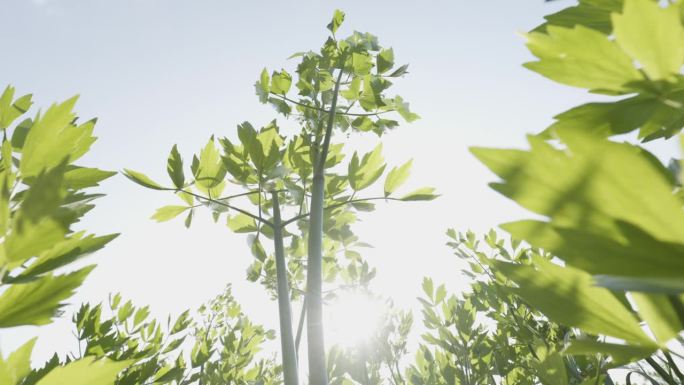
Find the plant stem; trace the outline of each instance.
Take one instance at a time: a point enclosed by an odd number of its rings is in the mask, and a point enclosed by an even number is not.
[[[273,214],[273,230],[276,268],[277,292],[279,311],[280,331],[281,347],[284,381],[285,385],[298,385],[298,372],[297,357],[293,334],[290,296],[286,262],[283,242],[283,238],[280,214],[280,207],[277,192],[272,192]]]
[[[295,343],[295,347],[297,354],[298,356],[299,354],[299,348],[301,340],[303,329],[306,312],[306,297],[304,297],[301,310],[296,336]]]
[[[684,384],[684,375],[680,370],[670,353],[666,351],[663,352],[663,353],[667,360],[669,366],[672,370],[677,376],[682,384]]]
[[[658,375],[661,377],[665,380],[667,384],[672,385],[678,385],[676,381],[670,375],[667,371],[666,371],[659,365],[657,363],[652,357],[649,357],[644,360],[658,373]]]
[[[340,68],[334,90],[325,134],[322,147],[314,164],[310,213],[307,268],[307,337],[308,345],[309,385],[328,385],[323,323],[322,294],[322,258],[323,218],[325,198],[325,186],[324,182],[325,170],[325,165],[335,120],[336,107],[343,70]]]

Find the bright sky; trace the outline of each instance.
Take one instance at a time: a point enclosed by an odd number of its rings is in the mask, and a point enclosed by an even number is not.
[[[77,110],[83,118],[98,117],[96,145],[81,164],[112,170],[134,168],[158,180],[167,180],[165,166],[169,148],[176,142],[186,159],[199,150],[211,135],[235,137],[235,125],[246,119],[260,126],[277,116],[273,110],[259,103],[252,86],[262,68],[293,68],[294,62],[285,60],[291,53],[318,48],[327,36],[325,26],[336,7],[348,14],[340,35],[356,30],[376,33],[383,45],[393,47],[398,63],[410,63],[409,74],[394,87],[423,118],[383,137],[385,156],[391,165],[414,157],[414,169],[408,188],[434,185],[443,196],[435,202],[379,205],[376,213],[366,214],[354,230],[363,240],[375,245],[365,256],[379,270],[374,286],[379,293],[392,296],[400,307],[417,309],[421,278],[427,275],[457,291],[467,284],[458,272],[460,264],[445,246],[445,229],[485,231],[499,223],[522,217],[524,212],[486,187],[494,177],[467,152],[470,145],[523,147],[525,134],[545,129],[555,114],[596,97],[574,89],[558,85],[520,67],[531,58],[519,33],[540,24],[543,15],[570,4],[570,0],[546,3],[541,0],[323,1],[131,0],[2,0],[0,31],[0,87],[13,83],[19,93],[34,93],[37,107],[80,94]],[[158,225],[149,218],[156,208],[176,201],[174,196],[141,188],[119,175],[104,183],[100,191],[107,193],[82,226],[99,234],[119,232],[123,235],[85,262],[99,265],[71,302],[102,301],[115,290],[140,305],[149,304],[159,317],[194,308],[220,292],[227,282],[233,282],[235,295],[251,318],[274,329],[277,325],[276,303],[270,302],[260,285],[246,282],[244,273],[251,259],[244,236],[232,234],[223,223],[213,224],[208,213],[200,210],[190,231],[178,220]],[[39,362],[54,351],[63,352],[75,347],[68,315],[48,327],[11,329],[0,333],[0,349],[7,352],[37,333],[40,337],[35,357]],[[377,141],[377,136],[354,137],[346,151],[371,148]],[[663,144],[659,154],[675,154],[674,144]]]

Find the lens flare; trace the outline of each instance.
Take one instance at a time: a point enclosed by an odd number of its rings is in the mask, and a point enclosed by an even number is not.
[[[325,312],[325,316],[326,344],[331,347],[335,345],[344,348],[350,348],[361,344],[370,340],[379,328],[383,318],[387,306],[382,302],[362,292],[356,291],[342,293],[342,294],[330,303],[326,305]]]

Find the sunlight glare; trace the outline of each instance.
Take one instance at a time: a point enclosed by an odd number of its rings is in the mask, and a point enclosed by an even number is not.
[[[330,346],[336,345],[345,348],[349,348],[357,346],[370,340],[380,327],[385,312],[386,306],[383,302],[359,291],[344,293],[327,305],[325,311],[326,343]]]

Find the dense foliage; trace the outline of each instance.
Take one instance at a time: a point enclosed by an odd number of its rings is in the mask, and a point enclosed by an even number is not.
[[[75,97],[37,113],[33,118],[25,116],[33,103],[31,94],[15,98],[15,89],[9,85],[0,96],[0,128],[4,131],[0,151],[0,230],[2,241],[0,248],[0,329],[28,325],[47,325],[61,312],[64,303],[82,283],[95,266],[91,265],[66,273],[58,273],[65,267],[102,247],[115,238],[117,234],[98,236],[82,231],[74,232],[71,227],[94,207],[92,201],[102,195],[87,191],[115,173],[76,165],[76,161],[86,153],[95,140],[93,133],[95,119],[79,123],[73,109],[76,101]],[[36,341],[35,337],[5,358],[0,354],[0,384],[16,385],[89,384],[95,383],[112,384],[117,374],[131,361],[94,360],[90,357],[69,361],[60,366],[50,365],[44,370],[31,371],[30,356]]]
[[[509,289],[554,321],[601,337],[597,340],[574,339],[564,352],[577,355],[602,353],[610,356],[613,367],[644,358],[666,384],[679,384],[684,380],[672,356],[673,343],[684,328],[684,257],[682,253],[684,225],[679,179],[652,154],[637,145],[612,141],[608,137],[638,130],[638,138],[645,141],[671,137],[682,129],[682,76],[680,72],[684,59],[684,31],[681,2],[670,2],[664,6],[649,0],[604,1],[588,1],[549,17],[547,23],[528,35],[528,46],[538,60],[525,66],[552,80],[598,93],[623,97],[617,101],[586,104],[556,116],[556,122],[538,136],[529,136],[531,150],[472,149],[473,153],[502,179],[491,187],[544,218],[508,223],[501,226],[514,237],[549,252],[558,258],[550,261],[536,256],[528,266],[499,262],[493,265],[512,282]],[[667,369],[654,359],[662,356]],[[651,357],[658,350],[662,355]]]
[[[381,144],[366,154],[355,153],[348,160],[343,152],[343,142],[334,143],[336,133],[372,131],[379,135],[398,126],[397,121],[386,118],[385,114],[395,112],[408,122],[418,118],[400,96],[386,97],[392,79],[406,75],[406,65],[395,68],[393,49],[382,48],[372,34],[355,32],[347,39],[337,39],[336,34],[345,16],[337,10],[328,26],[331,35],[318,52],[311,51],[298,53],[292,56],[300,59],[294,78],[285,70],[269,73],[265,68],[255,86],[260,101],[274,106],[277,112],[296,123],[300,131],[288,137],[282,135],[275,119],[258,130],[247,121],[237,126],[237,141],[226,137],[220,139],[218,149],[214,136],[192,161],[188,177],[179,150],[174,146],[169,155],[167,169],[172,186],[165,186],[136,171],[126,170],[126,176],[144,187],[177,193],[184,205],[161,207],[152,218],[163,222],[186,212],[185,224],[189,227],[196,207],[207,206],[217,222],[225,214],[228,226],[233,232],[249,234],[252,252],[256,259],[248,271],[248,279],[262,282],[278,300],[282,357],[286,385],[298,384],[298,339],[294,332],[290,299],[306,293],[305,309],[310,383],[328,383],[322,321],[323,281],[334,282],[339,275],[344,285],[365,285],[374,274],[357,249],[364,246],[352,232],[351,227],[360,211],[372,211],[376,200],[418,201],[435,199],[432,188],[422,188],[398,197],[394,193],[407,181],[412,161],[394,168],[386,174],[381,194],[361,196],[382,177],[386,169]],[[272,252],[267,252],[263,241],[264,237],[272,242]],[[295,88],[298,96],[288,96]]]
[[[578,4],[546,17],[546,22],[525,36],[535,60],[524,66],[554,81],[602,95],[602,101],[580,105],[556,116],[553,125],[528,138],[530,150],[473,148],[471,152],[501,179],[490,186],[535,214],[535,218],[501,225],[512,237],[505,240],[492,231],[480,239],[470,232],[447,231],[448,245],[467,267],[461,272],[471,280],[470,289],[455,296],[425,277],[421,301],[424,332],[412,363],[406,363],[413,314],[395,309],[387,300],[382,320],[369,339],[350,347],[335,346],[327,349],[323,339],[323,305],[339,294],[354,290],[367,296],[375,271],[361,255],[365,244],[351,231],[361,212],[373,211],[375,201],[417,201],[437,198],[431,187],[397,195],[408,178],[412,160],[387,171],[380,143],[369,153],[347,156],[341,138],[353,132],[383,134],[399,125],[392,113],[410,122],[418,118],[401,97],[387,95],[393,81],[407,74],[407,65],[395,66],[394,50],[382,47],[375,35],[357,32],[342,40],[336,37],[345,15],[337,10],[328,26],[330,36],[319,50],[295,53],[296,70],[263,71],[255,85],[257,96],[298,128],[287,134],[275,119],[256,129],[250,122],[239,123],[236,135],[211,139],[187,165],[175,145],[167,160],[169,183],[159,183],[139,172],[125,169],[125,176],[144,187],[176,194],[180,203],[158,209],[152,218],[163,222],[184,214],[187,228],[201,206],[234,232],[247,235],[253,259],[246,279],[261,283],[278,303],[280,361],[259,352],[276,333],[250,322],[228,289],[194,312],[187,311],[165,322],[150,316],[151,310],[112,294],[107,304],[83,304],[73,317],[77,352],[55,356],[41,368],[30,364],[35,338],[8,355],[0,354],[0,384],[8,385],[300,384],[299,342],[306,336],[309,382],[313,385],[514,385],[611,385],[615,382],[683,385],[684,375],[681,370],[684,321],[684,176],[680,159],[666,165],[640,145],[615,140],[663,141],[679,134],[684,124],[684,1],[625,0],[580,0]],[[74,269],[72,263],[108,244],[117,234],[99,236],[72,229],[101,195],[89,191],[115,173],[76,165],[92,144],[95,119],[80,123],[73,111],[75,97],[28,118],[31,95],[17,97],[10,86],[0,96],[0,234],[0,328],[49,324],[95,266]],[[302,303],[298,320],[292,313],[292,301]]]

